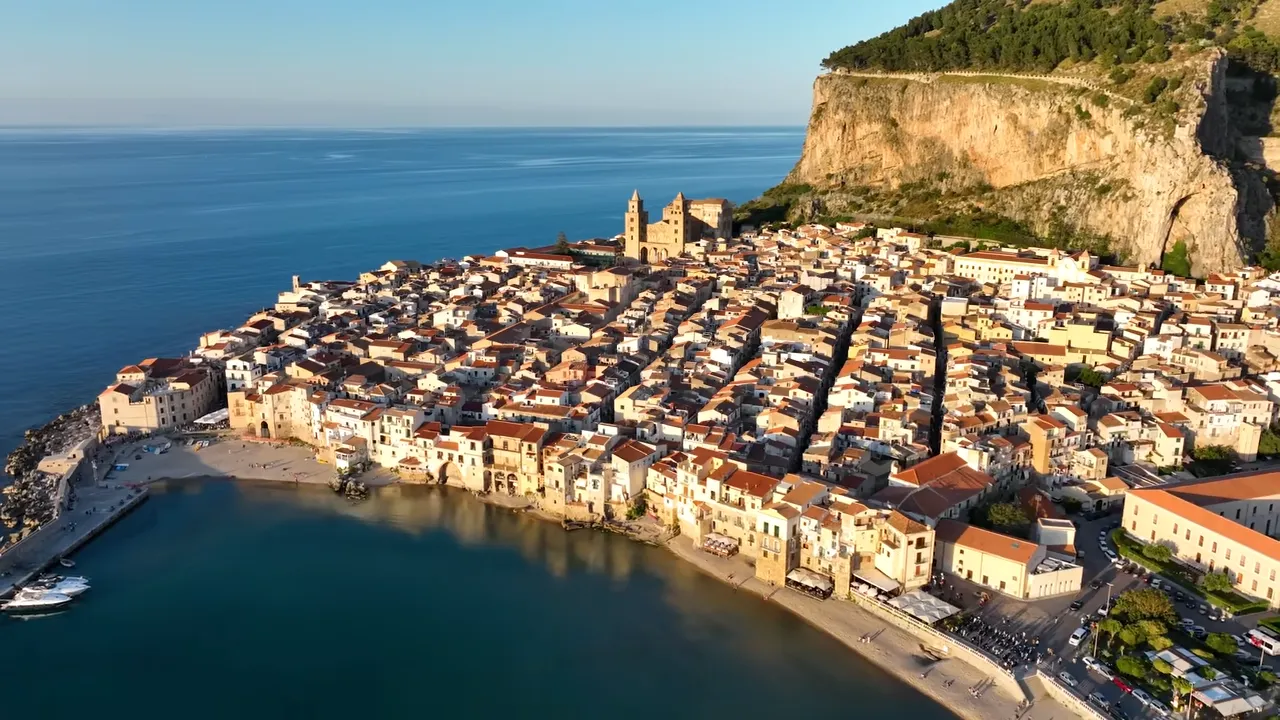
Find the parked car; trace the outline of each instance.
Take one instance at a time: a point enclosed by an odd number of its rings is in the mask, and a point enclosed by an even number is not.
[[[1101,580],[1097,579],[1091,581],[1089,585],[1090,588],[1096,590],[1100,588],[1102,584]]]
[[[1221,619],[1220,610],[1216,607],[1214,607],[1209,610],[1208,616],[1209,620],[1214,621],[1218,621]]]
[[[1061,681],[1070,687],[1075,688],[1079,686],[1079,682],[1076,678],[1065,671],[1063,671],[1057,676]]]
[[[1135,698],[1144,705],[1149,705],[1152,699],[1145,691],[1139,688],[1135,688],[1132,692],[1133,697]]]
[[[1085,627],[1080,627],[1072,633],[1069,639],[1069,645],[1073,647],[1078,647],[1081,643],[1089,634],[1089,628]]]
[[[1176,601],[1180,602],[1184,602],[1186,599],[1186,594],[1181,590],[1175,592]]]
[[[1104,696],[1097,692],[1092,692],[1087,698],[1090,703],[1100,708],[1106,709],[1108,703]]]
[[[1073,611],[1077,611],[1081,609],[1084,603],[1083,600],[1078,599],[1071,602],[1068,608]]]
[[[1133,688],[1123,679],[1117,676],[1112,678],[1111,682],[1122,691],[1126,693],[1132,692]]]
[[[1157,699],[1152,698],[1147,705],[1163,717],[1168,717],[1171,713],[1170,709]]]
[[[1206,604],[1201,603],[1198,607],[1199,614],[1203,615],[1207,615],[1210,607]]]
[[[1197,625],[1191,629],[1191,635],[1197,639],[1203,639],[1208,635],[1206,630],[1203,626]]]
[[[1179,622],[1185,631],[1190,631],[1195,624],[1194,620],[1187,618],[1181,618]]]
[[[1247,648],[1250,644],[1245,638],[1240,635],[1236,634],[1230,635],[1236,642],[1238,648]]]
[[[1115,676],[1113,671],[1104,663],[1091,656],[1087,656],[1082,660],[1087,669],[1103,677],[1110,682]]]
[[[1192,610],[1196,609],[1197,605],[1194,599],[1188,598],[1184,604],[1185,607]]]

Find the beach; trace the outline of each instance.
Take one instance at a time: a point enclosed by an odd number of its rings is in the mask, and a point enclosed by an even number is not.
[[[993,682],[993,672],[953,658],[934,662],[926,654],[918,638],[848,601],[833,599],[820,601],[787,588],[773,587],[755,578],[754,570],[743,557],[721,558],[702,552],[686,537],[674,536],[663,543],[669,551],[711,577],[784,608],[834,638],[909,685],[945,705],[948,709],[967,720],[1015,717],[1023,697],[1010,692],[1005,684]],[[334,475],[333,467],[316,461],[310,448],[299,445],[246,440],[237,437],[218,439],[206,447],[189,446],[176,439],[168,452],[161,454],[137,453],[120,461],[129,463],[129,469],[112,473],[117,481],[142,484],[176,480],[221,477],[231,479],[303,484],[326,484]],[[1069,709],[1038,692],[1033,707],[1021,717],[1025,720],[1049,720],[1074,715]],[[558,520],[503,496],[477,497],[479,501],[529,512],[532,516],[554,522]],[[395,475],[384,470],[364,474],[359,478],[372,486],[385,486],[397,481]],[[969,691],[971,687],[986,687],[976,698]],[[862,637],[874,635],[873,642],[860,642]]]

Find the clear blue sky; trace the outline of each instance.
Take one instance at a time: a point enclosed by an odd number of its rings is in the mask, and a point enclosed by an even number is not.
[[[86,124],[530,125],[801,124],[807,116],[812,80],[828,52],[898,25],[943,0],[654,0],[633,4],[601,0],[8,0],[0,18],[0,124],[61,123]]]

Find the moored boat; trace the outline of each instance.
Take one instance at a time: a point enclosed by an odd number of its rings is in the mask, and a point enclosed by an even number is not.
[[[8,613],[18,613],[48,611],[69,604],[73,598],[65,594],[34,588],[24,588],[17,593],[14,598],[0,605],[0,609]]]

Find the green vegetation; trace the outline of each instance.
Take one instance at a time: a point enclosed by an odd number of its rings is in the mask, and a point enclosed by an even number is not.
[[[637,499],[635,503],[628,508],[627,515],[627,519],[633,521],[643,517],[647,509],[647,496],[642,492]]]
[[[787,222],[793,208],[802,197],[813,192],[813,188],[806,184],[782,183],[764,192],[761,197],[743,204],[734,211],[735,230],[744,225],[760,227],[770,224],[778,224]]]
[[[1168,547],[1164,545],[1154,544],[1148,544],[1143,547],[1142,554],[1149,559],[1162,563],[1170,561],[1172,557],[1172,550]]]
[[[824,67],[858,69],[872,68],[893,71],[932,71],[952,69],[986,68],[1010,71],[1049,72],[1065,61],[1090,61],[1098,58],[1107,63],[1130,63],[1142,60],[1153,47],[1168,48],[1170,29],[1153,18],[1150,4],[1133,0],[1068,0],[1057,3],[1010,3],[1005,0],[958,0],[938,10],[927,12],[892,31],[832,53],[823,63]]]
[[[1122,593],[1116,600],[1113,606],[1112,614],[1132,624],[1127,626],[1144,637],[1151,634],[1160,635],[1165,634],[1164,626],[1160,623],[1170,624],[1177,621],[1178,616],[1167,594],[1157,589],[1146,587]]]
[[[830,308],[820,305],[812,305],[806,306],[804,311],[806,315],[823,316],[830,312]]]
[[[1016,537],[1027,537],[1030,529],[1030,519],[1021,506],[1011,503],[995,503],[990,505],[973,508],[970,513],[970,522],[975,525]]]
[[[1259,442],[1258,450],[1258,454],[1262,456],[1274,456],[1280,453],[1280,434],[1277,434],[1273,428],[1267,428],[1262,431]]]
[[[1258,624],[1269,628],[1279,633],[1280,633],[1280,616],[1271,616],[1260,620]]]
[[[1226,572],[1210,572],[1201,577],[1198,586],[1201,590],[1207,593],[1227,593],[1233,591],[1232,583]]]
[[[1210,633],[1205,640],[1205,644],[1212,650],[1220,655],[1229,656],[1238,650],[1237,642],[1230,634],[1222,633]]]
[[[558,233],[554,249],[556,254],[565,255],[571,255],[571,248],[566,235],[563,231]]]
[[[1161,76],[1155,76],[1150,82],[1145,89],[1142,96],[1143,101],[1148,104],[1153,104],[1168,87],[1168,80]]]
[[[1093,368],[1081,366],[1072,366],[1067,368],[1063,378],[1069,383],[1078,382],[1091,387],[1099,388],[1106,382],[1107,377],[1100,372]]]
[[[1217,445],[1208,445],[1195,448],[1192,452],[1194,462],[1187,468],[1198,477],[1206,477],[1225,474],[1229,472],[1232,463],[1236,458],[1235,452],[1230,447]]]
[[[1179,239],[1170,250],[1165,253],[1161,266],[1166,272],[1185,278],[1191,277],[1191,266],[1185,241]]]
[[[1027,73],[1049,72],[1064,65],[1095,62],[1111,70],[1110,79],[1116,85],[1126,84],[1135,74],[1127,65],[1164,63],[1172,58],[1174,49],[1181,46],[1193,51],[1207,44],[1225,47],[1235,62],[1268,74],[1280,70],[1280,44],[1251,24],[1258,0],[1210,0],[1202,19],[1184,12],[1156,19],[1151,0],[1063,0],[1053,3],[1022,0],[956,0],[942,8],[922,14],[902,26],[881,35],[835,51],[823,61],[823,66],[832,69],[932,72],[947,70],[984,70]]]
[[[1168,560],[1161,561],[1148,556],[1145,551],[1148,545],[1136,540],[1127,534],[1121,528],[1112,532],[1111,538],[1118,553],[1174,581],[1184,588],[1202,595],[1207,602],[1216,606],[1226,608],[1236,615],[1265,611],[1269,607],[1266,601],[1249,598],[1234,591],[1225,592],[1207,591],[1199,586],[1197,573],[1173,559],[1171,554]]]

